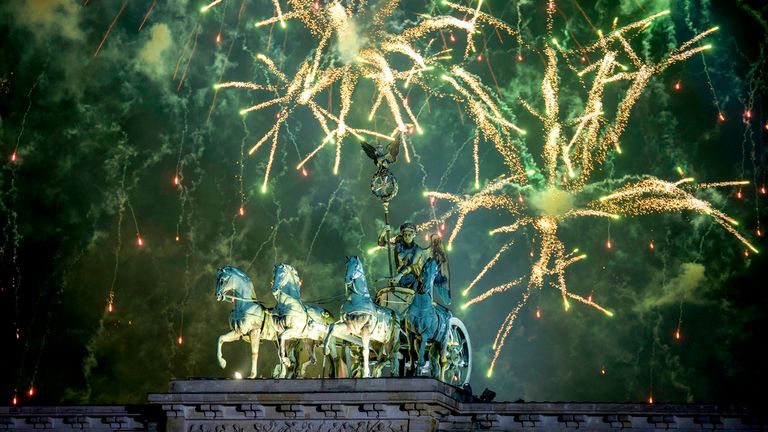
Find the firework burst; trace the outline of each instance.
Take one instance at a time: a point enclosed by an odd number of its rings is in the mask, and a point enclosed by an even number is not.
[[[522,165],[520,155],[527,151],[522,145],[506,139],[491,139],[509,169],[509,173],[499,180],[493,181],[472,195],[463,196],[439,192],[426,192],[430,200],[445,200],[453,204],[450,210],[420,225],[420,229],[428,229],[455,216],[456,222],[448,240],[448,249],[452,246],[468,215],[483,209],[503,209],[512,222],[490,230],[490,235],[511,235],[525,230],[533,236],[532,264],[528,273],[474,296],[469,296],[487,274],[514,245],[514,237],[507,240],[462,293],[469,297],[464,308],[516,287],[523,287],[523,294],[500,325],[493,346],[494,354],[488,371],[490,375],[518,314],[530,297],[531,292],[548,284],[560,291],[565,309],[569,309],[571,300],[588,305],[612,317],[612,312],[592,300],[592,296],[583,297],[568,291],[565,276],[567,267],[587,257],[576,250],[568,251],[557,231],[565,220],[583,217],[617,219],[623,216],[691,211],[710,217],[753,251],[758,252],[734,227],[735,221],[693,194],[696,188],[733,185],[741,182],[726,182],[695,185],[691,179],[670,182],[646,176],[598,199],[590,199],[587,192],[602,187],[591,178],[611,155],[622,153],[620,140],[633,107],[653,76],[658,75],[671,65],[711,47],[699,42],[718,28],[713,28],[699,34],[670,52],[660,61],[643,59],[631,46],[632,39],[650,28],[651,23],[669,14],[667,10],[620,28],[614,27],[609,34],[598,33],[599,39],[592,44],[575,50],[566,50],[552,35],[555,2],[550,2],[547,11],[547,41],[542,49],[537,49],[544,61],[544,71],[540,89],[542,100],[538,103],[520,100],[521,106],[540,122],[543,145],[540,157],[541,167],[531,167],[533,158],[525,158],[527,167]],[[460,91],[459,79],[447,78],[465,100],[474,100],[478,128],[488,137],[501,126],[514,131],[477,80],[464,78],[462,69],[453,68],[453,75],[463,80],[463,84],[475,90],[470,94]],[[560,73],[569,70],[583,87],[586,94],[578,108],[562,109],[560,102]],[[621,94],[612,113],[608,116],[605,93],[610,86],[624,89],[610,89]],[[486,15],[478,15],[478,19],[503,29],[509,27]],[[583,69],[575,66],[585,56],[599,59]],[[479,183],[477,160],[475,160],[475,183]],[[487,133],[483,127],[494,122],[494,128]],[[462,11],[467,8],[453,5]]]
[[[256,28],[278,23],[284,28],[288,20],[299,20],[318,42],[293,75],[283,72],[264,53],[256,56],[278,80],[273,86],[246,82],[229,82],[217,84],[216,89],[231,87],[269,91],[277,96],[241,110],[241,115],[275,106],[280,106],[276,121],[249,151],[251,155],[267,142],[271,144],[262,188],[266,188],[279,140],[279,134],[286,121],[300,108],[309,110],[325,134],[323,141],[306,154],[296,167],[299,171],[327,144],[335,145],[334,174],[339,172],[342,145],[349,134],[363,141],[366,136],[392,140],[396,134],[423,132],[406,92],[415,84],[430,95],[438,94],[429,83],[430,77],[427,73],[434,70],[448,71],[441,61],[452,60],[451,49],[433,49],[434,34],[446,30],[467,33],[464,61],[476,50],[473,40],[479,19],[488,20],[479,10],[480,4],[462,19],[451,16],[422,16],[417,23],[396,34],[390,32],[388,25],[398,6],[398,0],[389,0],[375,8],[369,7],[365,1],[345,3],[290,0],[284,13],[279,1],[274,0],[274,17],[256,23]],[[372,83],[376,91],[375,100],[367,110],[370,121],[384,105],[395,130],[384,133],[348,125],[348,117],[352,108],[354,94],[361,82]],[[470,106],[473,116],[486,137],[496,141],[499,148],[506,143],[493,128],[505,130],[515,128],[496,111],[494,116],[485,116],[486,107]],[[467,100],[479,98],[490,101],[472,76],[455,66],[451,72],[463,80],[461,84],[448,75],[442,74]],[[337,86],[340,102],[337,112],[321,107],[318,102],[320,95],[330,94]],[[412,151],[407,141],[403,143],[404,158],[409,163]],[[406,58],[407,67],[395,67],[394,57]],[[202,8],[203,13],[221,2],[217,0]]]

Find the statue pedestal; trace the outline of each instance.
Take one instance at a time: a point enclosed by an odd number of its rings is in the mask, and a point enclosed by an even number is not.
[[[165,414],[167,431],[203,432],[306,431],[316,432],[337,431],[421,431],[528,430],[557,431],[578,429],[589,430],[610,430],[629,428],[646,431],[673,429],[687,431],[707,429],[754,430],[766,426],[765,419],[755,416],[742,407],[701,405],[586,403],[473,403],[459,402],[467,397],[459,389],[429,378],[384,378],[380,379],[344,379],[260,380],[204,379],[173,380],[169,392],[149,395],[149,404],[161,407]]]
[[[273,379],[239,380],[224,379],[172,380],[169,393],[148,395],[150,404],[160,404],[167,417],[167,430],[196,432],[275,431],[426,431],[435,430],[439,420],[457,409],[457,389],[433,379],[421,378],[383,379]]]

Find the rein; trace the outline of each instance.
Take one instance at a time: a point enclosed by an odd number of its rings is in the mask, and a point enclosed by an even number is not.
[[[257,301],[252,299],[247,299],[230,295],[229,294],[225,294],[222,296],[226,299],[238,300],[246,302],[257,303]]]

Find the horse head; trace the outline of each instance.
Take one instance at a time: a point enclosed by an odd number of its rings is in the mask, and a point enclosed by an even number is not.
[[[215,293],[217,301],[224,301],[228,298],[233,303],[236,298],[243,299],[251,299],[254,293],[252,281],[245,273],[234,267],[226,266],[217,270],[217,279]]]
[[[434,282],[439,270],[438,262],[432,258],[428,258],[422,268],[421,281],[418,285],[417,290],[417,294],[427,294],[432,298],[433,292]]]
[[[300,292],[301,280],[295,268],[288,264],[282,264],[275,265],[272,286],[272,293],[276,298],[281,292],[297,299],[300,299]]]
[[[365,276],[362,264],[358,256],[351,256],[347,258],[347,263],[345,277],[345,285],[351,285],[352,281],[357,279],[364,278]]]

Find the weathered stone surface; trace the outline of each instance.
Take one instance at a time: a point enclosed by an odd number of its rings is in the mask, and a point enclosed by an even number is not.
[[[163,411],[159,407],[151,405],[131,405],[127,406],[65,406],[45,407],[41,406],[21,407],[6,407],[0,406],[0,430],[39,431],[137,431],[157,431],[158,427],[163,428],[165,424],[165,417]]]
[[[467,403],[458,389],[435,380],[423,378],[389,378],[385,379],[266,380],[192,379],[171,381],[168,393],[150,394],[148,406],[0,407],[0,430],[78,430],[87,431],[114,430],[145,431],[160,430],[194,432],[313,432],[468,431],[487,430],[500,431],[629,430],[638,431],[767,430],[768,422],[762,412],[752,412],[742,407],[703,405],[584,403]]]

